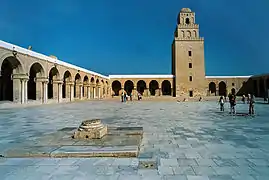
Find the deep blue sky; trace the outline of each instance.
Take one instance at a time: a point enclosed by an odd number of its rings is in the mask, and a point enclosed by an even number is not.
[[[52,54],[63,60],[103,74],[171,74],[171,45],[176,24],[177,16],[181,8],[188,7],[196,12],[196,21],[200,26],[200,35],[205,37],[205,51],[206,75],[248,75],[269,72],[269,66],[269,13],[269,0],[263,0],[188,0],[183,1],[179,0],[95,0],[46,0],[41,3],[35,0],[29,1],[1,0],[0,23],[0,39],[24,47],[33,46],[33,50],[48,55]]]

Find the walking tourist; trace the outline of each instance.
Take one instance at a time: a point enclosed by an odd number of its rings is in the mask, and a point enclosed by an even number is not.
[[[249,102],[249,114],[253,114],[252,115],[254,114],[254,108],[255,100],[255,96],[252,94],[251,94]]]
[[[127,95],[125,91],[124,94],[124,98],[123,96],[124,101],[125,103],[127,99]]]
[[[235,109],[236,103],[236,96],[233,94],[229,94],[228,98],[229,96],[230,108],[230,113],[236,114],[234,113],[236,113]]]
[[[227,102],[227,94],[225,92],[224,97],[225,102]]]
[[[220,111],[224,111],[224,97],[222,95],[219,100],[220,107]]]
[[[132,91],[130,94],[130,101],[132,101]]]
[[[121,97],[121,101],[124,102],[124,91],[122,91]]]

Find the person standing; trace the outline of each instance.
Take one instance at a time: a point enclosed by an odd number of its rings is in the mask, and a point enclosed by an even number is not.
[[[224,97],[222,95],[219,100],[220,107],[220,111],[224,111]]]
[[[235,108],[236,104],[236,98],[234,94],[229,94],[230,109],[230,113],[231,113],[235,114],[236,112]]]
[[[255,100],[255,96],[252,94],[251,94],[249,102],[249,114],[254,115],[254,108]]]
[[[124,102],[124,91],[122,91],[121,96],[121,101]]]
[[[127,95],[125,91],[124,93],[124,101],[125,103],[127,99]]]

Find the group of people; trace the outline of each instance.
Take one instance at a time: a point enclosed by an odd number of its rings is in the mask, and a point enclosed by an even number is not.
[[[230,105],[230,112],[231,114],[235,114],[236,112],[235,108],[236,104],[236,95],[232,93],[231,92],[228,96],[229,101]],[[249,114],[253,115],[254,113],[255,96],[252,94],[248,94],[247,99],[247,104],[249,104]],[[227,103],[226,96],[221,96],[219,100],[220,107],[220,111],[224,111],[224,105],[226,101]],[[242,101],[245,105],[246,102],[246,98],[244,94],[242,97]]]
[[[121,95],[121,102],[125,102],[129,100],[127,99],[130,98],[130,101],[132,101],[132,94],[131,92],[129,96],[128,95],[124,90]]]
[[[125,102],[129,100],[132,101],[133,99],[132,93],[129,93],[129,96],[124,90],[121,94],[121,102]],[[142,98],[142,94],[138,92],[137,96],[138,100],[141,100]]]

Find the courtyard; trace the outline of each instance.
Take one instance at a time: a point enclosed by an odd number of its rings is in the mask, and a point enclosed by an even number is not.
[[[88,119],[99,118],[106,124],[116,126],[144,127],[144,134],[138,158],[4,158],[0,158],[0,172],[2,180],[30,180],[34,179],[45,180],[49,179],[66,180],[84,180],[131,179],[192,180],[265,180],[269,175],[269,123],[268,119],[269,113],[267,104],[257,103],[256,108],[257,115],[253,117],[249,116],[233,116],[228,113],[228,104],[225,105],[225,113],[220,113],[217,102],[189,102],[179,103],[175,101],[164,102],[138,101],[124,103],[113,101],[90,101],[86,102],[76,102],[64,104],[55,104],[24,108],[0,109],[0,154],[4,156],[6,150],[17,146],[27,140],[35,141],[37,137],[54,132],[62,128],[70,126],[78,126],[82,120]],[[245,113],[249,110],[247,104],[237,103],[237,113]],[[142,162],[152,164],[149,168],[141,167]]]

